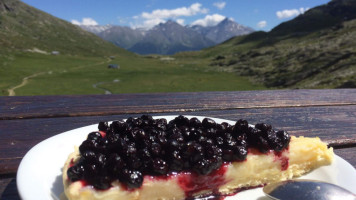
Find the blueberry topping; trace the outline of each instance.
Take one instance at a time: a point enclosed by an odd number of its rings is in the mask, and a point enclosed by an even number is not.
[[[263,123],[259,123],[251,127],[246,120],[241,119],[232,125],[225,122],[219,123],[209,118],[205,118],[201,121],[194,117],[190,119],[181,115],[168,122],[164,119],[155,119],[149,115],[143,115],[135,119],[131,117],[126,120],[118,120],[111,123],[101,121],[98,126],[98,131],[89,133],[86,140],[80,145],[79,150],[81,156],[79,160],[66,171],[70,181],[84,180],[88,184],[101,191],[110,188],[113,181],[117,180],[132,189],[141,187],[144,175],[156,176],[187,171],[202,175],[206,175],[220,168],[224,162],[243,161],[247,156],[248,148],[254,148],[263,153],[273,150],[279,152],[289,147],[290,137],[286,131],[273,129],[271,125]]]
[[[75,165],[71,167],[67,170],[67,175],[72,182],[80,180],[83,178],[84,171],[84,167],[81,165]]]
[[[109,128],[108,122],[99,122],[98,126],[98,130],[101,131],[102,131],[106,132]]]

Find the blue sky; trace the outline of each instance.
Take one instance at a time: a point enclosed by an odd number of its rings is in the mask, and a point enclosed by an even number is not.
[[[256,30],[263,30],[268,31],[282,22],[292,19],[298,15],[313,7],[327,3],[330,0],[207,0],[203,1],[173,0],[21,0],[30,5],[60,18],[76,24],[99,25],[104,25],[109,24],[116,25],[129,26],[135,28],[141,27],[145,28],[149,28],[161,22],[164,22],[170,19],[176,21],[182,25],[199,24],[204,26],[215,25],[226,17],[230,18],[243,25],[248,26]]]

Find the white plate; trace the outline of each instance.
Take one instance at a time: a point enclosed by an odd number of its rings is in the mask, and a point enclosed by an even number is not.
[[[19,193],[22,199],[27,200],[61,200],[66,199],[63,194],[62,175],[62,168],[69,154],[74,151],[74,146],[79,146],[89,133],[97,130],[97,124],[95,124],[62,133],[45,140],[33,147],[25,156],[22,160],[18,169],[17,178],[17,185]],[[322,167],[317,169],[306,175],[301,177],[302,178],[312,179],[325,181],[336,184],[349,190],[356,193],[356,170],[347,162],[338,156],[337,155],[332,165]],[[262,188],[257,188],[241,192],[233,196],[225,198],[228,200],[253,199],[262,200],[268,200],[268,198],[263,195]],[[213,118],[217,123],[227,122],[231,124],[236,123],[228,120]],[[177,116],[157,116],[156,118],[166,118],[168,121],[173,119]],[[188,118],[195,117],[201,120],[205,117],[191,116],[187,116]]]

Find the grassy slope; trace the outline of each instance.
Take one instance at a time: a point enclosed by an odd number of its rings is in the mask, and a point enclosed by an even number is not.
[[[326,6],[321,6],[315,9],[312,9],[305,14],[289,22],[285,22],[268,33],[258,32],[245,36],[234,38],[218,46],[206,49],[199,53],[190,55],[183,53],[178,55],[182,57],[196,57],[210,60],[210,65],[219,69],[222,71],[233,72],[239,75],[250,77],[256,82],[274,88],[323,88],[356,87],[356,20],[344,21],[347,18],[342,16],[355,17],[355,11],[356,5],[355,1],[347,0],[334,1]],[[307,19],[309,27],[299,26]],[[313,27],[313,21],[319,25]],[[328,25],[325,21],[333,22]],[[320,25],[319,21],[325,22]],[[220,54],[220,58],[216,57]]]

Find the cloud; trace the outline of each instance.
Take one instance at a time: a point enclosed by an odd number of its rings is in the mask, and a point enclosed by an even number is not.
[[[83,17],[82,22],[80,22],[77,20],[71,20],[71,23],[75,25],[98,25],[98,24],[94,19],[90,18],[84,18]]]
[[[200,25],[205,27],[208,26],[213,26],[217,24],[226,18],[225,16],[218,14],[214,14],[212,15],[206,15],[205,18],[201,19],[199,19],[193,22],[192,25]]]
[[[175,18],[183,16],[192,16],[198,14],[204,14],[208,12],[208,9],[204,8],[201,7],[203,6],[199,3],[195,3],[188,7],[182,7],[174,9],[168,10],[170,9],[159,9],[155,10],[150,13],[144,12],[141,14],[142,18],[147,19],[158,19],[156,18],[162,19],[171,18]]]
[[[153,18],[155,19],[149,19],[144,21],[143,24],[139,25],[135,26],[137,27],[144,28],[150,28],[160,23],[164,23],[165,21],[165,20],[157,18]]]
[[[177,19],[176,22],[181,25],[184,26],[184,24],[185,20],[183,19]]]
[[[292,17],[297,16],[301,14],[302,14],[310,8],[302,8],[304,7],[297,9],[288,9],[290,10],[286,9],[281,11],[277,11],[276,14],[279,19],[283,19]]]
[[[184,19],[181,18],[184,17],[188,17],[200,14],[204,14],[208,13],[208,9],[203,7],[202,4],[198,3],[194,3],[187,7],[181,7],[173,9],[158,9],[154,10],[151,12],[144,12],[139,15],[132,17],[136,21],[135,25],[132,25],[133,28],[144,28],[148,29],[151,28],[156,25],[164,22],[168,19],[176,19],[175,21],[180,24],[184,25]]]
[[[259,28],[263,28],[267,26],[267,21],[264,20],[259,22],[258,21],[257,26]]]
[[[226,2],[215,2],[213,5],[219,9],[220,10],[221,10],[226,6]]]

